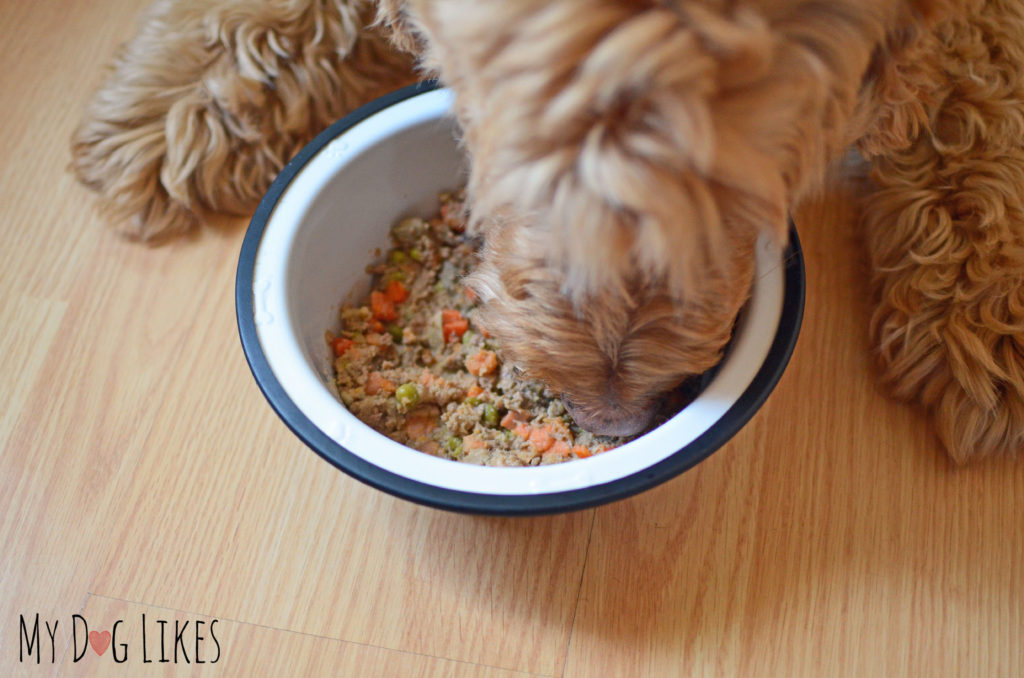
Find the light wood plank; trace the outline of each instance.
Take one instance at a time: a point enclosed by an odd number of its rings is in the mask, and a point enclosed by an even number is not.
[[[127,480],[164,396],[164,391],[216,260],[225,259],[236,246],[215,235],[154,250],[129,243],[112,233],[91,208],[92,197],[66,174],[70,136],[92,87],[101,79],[101,66],[133,29],[144,0],[84,4],[44,0],[36,3],[4,3],[2,7],[0,63],[8,75],[0,94],[6,121],[0,130],[4,161],[0,166],[0,281],[4,392],[0,455],[4,470],[0,484],[0,542],[5,545],[0,565],[0,638],[14,638],[20,611],[63,615],[80,608],[106,543],[120,482]],[[13,643],[0,643],[0,667],[7,667]]]
[[[65,356],[63,339],[59,335],[58,329],[67,307],[67,303],[14,295],[0,298],[0,317],[8,329],[0,337],[0,383],[4,384],[0,392],[0,450],[5,443],[22,411],[26,399],[39,374],[48,362],[61,359]]]
[[[0,453],[4,471],[0,494],[0,542],[10,544],[0,562],[0,577],[6,594],[0,597],[0,631],[6,639],[14,626],[16,609],[63,613],[80,605],[100,558],[110,546],[106,537],[117,522],[122,487],[128,481],[162,402],[208,281],[202,272],[228,253],[214,245],[196,249],[185,245],[146,251],[106,234],[102,268],[86,268],[54,334],[57,340],[28,392]],[[198,288],[192,295],[181,292],[190,287]]]
[[[102,69],[120,42],[128,38],[137,23],[137,14],[148,0],[120,0],[102,3],[43,0],[25,2],[10,0],[0,7],[0,72],[5,73],[4,86],[0,88],[0,107],[5,117],[0,129],[0,242],[0,293],[66,300],[82,267],[97,262],[92,253],[108,224],[98,222],[92,194],[77,184],[67,169],[70,159],[70,140],[88,99],[103,77]]]

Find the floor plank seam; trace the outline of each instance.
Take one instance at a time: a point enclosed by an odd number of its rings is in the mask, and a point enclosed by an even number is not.
[[[488,664],[419,652],[325,635],[312,633],[248,621],[230,618],[192,610],[184,610],[177,608],[138,601],[103,594],[91,593],[88,596],[134,605],[177,613],[189,616],[211,617],[221,621],[272,631],[292,634],[314,639],[394,652],[410,656],[426,658],[450,662],[488,669],[514,672],[526,676],[534,676],[538,678],[560,678],[556,675],[531,672],[512,667]]]
[[[575,626],[582,594],[582,590],[589,557],[591,544],[596,521],[597,509],[593,509],[591,525],[588,534],[587,542],[584,553],[584,559],[582,567],[578,586],[576,602],[574,606],[572,619],[570,624],[569,637],[566,648],[566,654],[564,659],[562,668],[559,674],[559,678],[564,678],[575,632]]]

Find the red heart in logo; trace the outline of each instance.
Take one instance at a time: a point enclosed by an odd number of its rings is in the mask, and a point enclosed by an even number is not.
[[[108,648],[111,642],[111,633],[108,631],[97,632],[99,631],[91,631],[89,634],[89,641],[93,649],[98,655],[102,656]]]

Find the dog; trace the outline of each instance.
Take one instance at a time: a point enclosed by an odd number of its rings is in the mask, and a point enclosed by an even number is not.
[[[645,429],[662,393],[717,363],[751,287],[757,238],[784,243],[791,208],[821,184],[828,165],[854,147],[873,167],[863,213],[876,305],[870,328],[883,379],[896,397],[924,403],[950,456],[958,462],[1021,451],[1024,436],[1024,5],[1007,0],[381,0],[374,7],[361,0],[158,0],[121,53],[71,143],[74,172],[138,238],[154,240],[195,225],[199,209],[248,213],[285,160],[308,138],[361,100],[428,73],[450,87],[470,164],[468,191],[472,228],[485,237],[481,263],[468,281],[483,303],[483,322],[522,371],[559,393],[576,422],[595,433],[629,435]]]

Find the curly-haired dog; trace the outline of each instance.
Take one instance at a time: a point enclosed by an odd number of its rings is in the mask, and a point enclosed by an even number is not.
[[[942,440],[957,461],[1024,447],[1024,211],[1024,9],[1019,2],[970,0],[380,0],[376,25],[452,88],[471,166],[469,190],[473,223],[487,235],[483,261],[471,281],[485,302],[485,319],[510,358],[561,394],[579,423],[598,432],[629,434],[644,427],[661,392],[716,363],[751,285],[754,241],[763,233],[782,241],[790,207],[821,180],[827,163],[855,143],[873,163],[875,188],[864,210],[879,302],[872,325],[886,379],[901,398],[918,398],[933,411]],[[75,138],[74,167],[85,182],[101,190],[143,236],[159,235],[200,207],[248,210],[291,150],[356,99],[409,77],[406,61],[383,49],[377,31],[356,23],[368,8],[359,0],[163,0],[124,52]],[[185,53],[184,65],[167,56]]]

